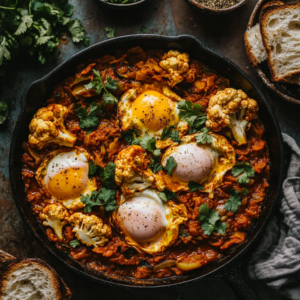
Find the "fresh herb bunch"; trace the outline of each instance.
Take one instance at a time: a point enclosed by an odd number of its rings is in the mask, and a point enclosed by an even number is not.
[[[28,54],[38,59],[43,64],[57,58],[59,51],[57,47],[59,43],[59,39],[65,38],[67,33],[71,35],[73,42],[77,43],[82,42],[87,46],[90,40],[84,36],[84,29],[81,23],[78,19],[70,20],[73,13],[73,6],[69,4],[67,0],[0,0],[0,75],[4,75],[6,71],[9,61],[20,54]]]

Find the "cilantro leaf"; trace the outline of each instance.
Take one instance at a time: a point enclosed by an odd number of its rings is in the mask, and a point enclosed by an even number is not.
[[[170,135],[171,140],[178,143],[179,144],[181,143],[181,139],[179,137],[179,132],[177,131],[172,131],[171,133],[171,137]]]
[[[202,132],[198,134],[195,138],[197,143],[199,143],[203,144],[210,143],[208,144],[212,143],[212,139],[210,135],[209,134],[210,129],[205,127],[200,130]]]
[[[92,190],[91,195],[85,195],[81,196],[80,200],[84,205],[85,203],[84,212],[86,213],[90,213],[92,211],[92,207],[94,206],[98,206],[102,203],[99,202],[101,201],[97,199],[98,193],[97,191],[93,191]]]
[[[143,33],[147,33],[147,27],[146,26],[142,26],[141,29],[142,34]]]
[[[135,139],[139,137],[139,135],[140,135],[138,130],[136,129],[127,129],[123,134],[123,138],[131,145]]]
[[[250,177],[254,177],[255,173],[254,169],[251,164],[245,163],[237,163],[232,169],[232,175],[236,177],[239,175],[241,175],[237,178],[237,182],[241,184],[246,184],[250,182],[249,176]]]
[[[116,91],[118,87],[117,84],[117,80],[113,79],[109,76],[108,75],[107,82],[105,85],[105,87],[111,90]]]
[[[180,101],[178,104],[178,109],[180,110],[179,115],[180,119],[186,120],[188,123],[190,127],[191,127],[196,118],[201,116],[205,116],[205,113],[201,112],[202,106],[199,104],[193,104],[189,101],[187,100],[183,100],[185,101]]]
[[[193,133],[199,132],[202,126],[206,121],[207,119],[206,114],[205,116],[197,117],[192,121],[190,125],[189,134],[195,134]]]
[[[201,228],[202,228],[204,234],[207,235],[211,235],[212,231],[217,231],[218,233],[223,234],[226,232],[227,227],[226,223],[222,222],[219,221],[220,218],[219,213],[212,208],[211,209],[209,208],[207,203],[203,203],[199,208],[199,220],[202,224]]]
[[[138,145],[138,144],[143,148],[154,154],[156,156],[160,155],[160,150],[158,149],[156,149],[156,142],[155,138],[147,135],[144,135],[144,136],[140,138],[136,138],[132,143],[134,145]]]
[[[164,140],[170,137],[172,132],[172,128],[173,129],[175,128],[174,124],[173,126],[167,127],[168,126],[164,127],[164,128],[161,135],[160,140]]]
[[[85,85],[86,90],[95,89],[97,94],[100,94],[102,90],[104,87],[100,73],[97,70],[93,69],[94,76],[93,81]]]
[[[154,174],[163,169],[160,163],[159,158],[158,156],[154,156],[150,158],[151,163],[150,168]]]
[[[6,120],[8,117],[9,112],[8,111],[8,106],[5,102],[1,102],[0,100],[0,124],[3,124]]]
[[[233,189],[230,194],[230,197],[226,202],[224,206],[224,207],[226,210],[230,210],[231,212],[235,212],[239,209],[238,208],[241,203],[241,198],[237,190]]]
[[[100,191],[97,197],[97,200],[99,200],[101,206],[105,206],[104,207],[106,211],[111,211],[115,210],[118,206],[116,200],[115,201],[116,190],[112,189],[108,189],[104,187],[100,190]]]
[[[68,22],[68,30],[70,33],[72,37],[73,42],[77,43],[83,41],[84,39],[84,29],[81,22],[77,19],[73,20]]]
[[[245,188],[241,191],[241,195],[246,196],[249,192],[250,191],[246,188]]]
[[[166,169],[168,175],[171,176],[172,176],[172,172],[173,168],[177,166],[177,164],[173,156],[170,156],[167,161],[165,168],[165,171]]]
[[[115,183],[114,179],[115,175],[115,173],[116,165],[114,163],[110,162],[109,162],[107,166],[105,168],[103,172],[102,178],[106,187],[113,187]]]
[[[110,93],[104,93],[103,98],[103,105],[105,106],[111,104],[116,104],[118,101],[118,99]]]
[[[99,124],[99,116],[102,112],[100,104],[96,104],[93,102],[90,107],[89,113],[88,114],[86,109],[87,108],[81,107],[75,111],[76,115],[80,118],[79,124],[80,128],[86,131],[87,135],[88,134],[95,130],[95,129]]]
[[[115,29],[110,27],[105,27],[106,35],[108,39],[113,38],[114,38]]]
[[[163,192],[159,192],[158,195],[162,200],[166,202],[171,199],[176,198],[177,198],[177,195],[173,192],[165,188]]]
[[[187,237],[190,235],[184,232],[184,231],[180,229],[179,232],[179,236]]]
[[[8,42],[7,42],[5,37],[3,37],[3,39],[0,45],[0,66],[2,63],[4,58],[7,58],[5,59],[10,60],[11,58],[10,53],[7,47],[8,46],[9,46]]]
[[[198,190],[198,189],[203,190],[204,188],[204,186],[196,182],[192,181],[191,180],[188,184],[189,190],[190,188],[190,192],[194,192]]]
[[[142,259],[140,260],[138,265],[142,267],[147,267],[152,269],[153,268],[152,265],[146,260]]]
[[[21,21],[17,29],[14,34],[15,35],[19,35],[25,32],[26,32],[27,29],[30,28],[33,22],[33,17],[30,15],[28,15],[24,14],[21,18]],[[27,14],[29,13],[27,12],[29,11],[25,10]]]
[[[130,259],[134,254],[134,249],[130,248],[129,248],[122,253],[124,255],[125,259]]]
[[[101,177],[103,176],[104,169],[100,166],[93,163],[95,162],[92,160],[90,160],[89,165],[89,169],[88,176],[90,179],[95,176],[98,175]]]
[[[74,248],[76,248],[76,247],[81,245],[82,244],[78,241],[80,240],[75,239],[71,241],[70,242],[70,246]]]

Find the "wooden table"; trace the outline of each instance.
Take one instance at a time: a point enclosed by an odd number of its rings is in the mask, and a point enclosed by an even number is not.
[[[196,37],[209,47],[227,57],[234,62],[250,75],[262,90],[271,104],[280,123],[282,131],[292,135],[300,145],[299,115],[300,107],[289,103],[275,96],[266,89],[250,66],[244,48],[243,37],[250,14],[257,0],[251,0],[245,5],[236,11],[226,15],[204,15],[193,9],[182,0],[155,0],[147,6],[135,12],[129,13],[115,12],[100,7],[96,0],[74,0],[70,2],[75,6],[75,16],[81,18],[93,44],[106,39],[104,27],[108,26],[115,28],[115,36],[141,33],[141,26],[147,26],[148,33],[169,35],[190,34]],[[1,100],[8,101],[11,111],[10,120],[0,127],[0,248],[20,258],[33,257],[42,258],[54,267],[72,290],[75,300],[111,299],[116,300],[137,299],[135,291],[112,288],[91,282],[74,274],[69,270],[62,266],[39,244],[35,241],[23,222],[14,204],[10,188],[8,168],[8,160],[10,140],[12,133],[20,108],[20,98],[26,86],[45,75],[58,64],[83,48],[69,41],[61,46],[61,55],[56,62],[43,66],[27,59],[22,59],[16,62],[12,63],[10,72],[0,82],[0,90]],[[196,283],[186,287],[173,289],[166,291],[153,291],[144,293],[143,300],[154,299],[175,300],[179,295],[182,300],[206,299],[233,300],[234,296],[224,283],[210,280],[205,282]],[[272,290],[265,287],[263,283],[253,283],[261,300],[281,300],[286,299]]]

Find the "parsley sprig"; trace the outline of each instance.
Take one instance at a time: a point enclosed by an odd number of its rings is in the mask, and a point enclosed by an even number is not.
[[[211,235],[213,231],[217,231],[217,233],[224,234],[226,231],[227,227],[226,223],[222,222],[219,221],[220,217],[219,213],[212,208],[210,209],[207,204],[207,203],[203,204],[199,207],[199,220],[202,224],[201,228],[202,228],[204,234],[207,235]]]
[[[78,108],[75,113],[79,118],[80,119],[79,124],[80,128],[86,131],[87,135],[93,131],[98,127],[100,118],[100,114],[102,113],[101,105],[99,103],[95,104],[94,102],[90,105],[90,109],[88,113],[87,109],[83,107]]]
[[[204,144],[208,143],[208,144],[212,143],[212,139],[210,135],[209,134],[210,129],[205,127],[201,129],[199,134],[195,137],[197,143]]]
[[[253,177],[254,177],[255,173],[254,169],[251,164],[246,163],[242,162],[244,163],[237,163],[232,169],[232,175],[236,177],[239,176],[237,179],[237,182],[241,184],[247,184],[250,182],[250,178]]]
[[[160,163],[159,156],[154,156],[150,158],[151,163],[150,168],[154,174],[163,169]]]
[[[103,100],[103,105],[105,106],[111,104],[116,104],[118,101],[118,99],[110,93],[107,89],[114,91],[118,90],[117,89],[117,81],[109,76],[105,85],[104,85],[100,74],[98,70],[93,69],[94,76],[93,81],[85,85],[86,90],[95,89],[97,94],[100,94],[104,89]]]
[[[198,132],[203,124],[206,122],[206,114],[201,111],[203,107],[199,104],[193,104],[189,101],[187,100],[183,100],[185,101],[179,101],[178,106],[179,110],[180,108],[179,117],[187,122],[190,128],[189,130],[189,134],[192,134]]]
[[[158,195],[162,200],[166,202],[171,199],[177,198],[177,195],[173,192],[168,189],[165,188],[163,192],[159,192]]]
[[[114,38],[115,30],[114,28],[109,27],[105,27],[106,35],[108,39],[113,38]]]

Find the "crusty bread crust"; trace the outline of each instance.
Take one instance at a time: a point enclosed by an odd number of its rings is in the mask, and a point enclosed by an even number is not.
[[[276,74],[274,65],[271,59],[271,49],[268,44],[266,39],[269,33],[266,29],[266,27],[268,19],[271,15],[276,13],[281,10],[288,9],[292,9],[299,8],[300,6],[300,2],[296,2],[298,3],[287,5],[272,5],[268,7],[267,7],[261,12],[259,23],[260,21],[260,28],[262,36],[262,39],[268,55],[267,59],[272,78],[273,81],[276,81],[287,82],[287,77],[289,77],[295,74],[299,74],[300,73],[300,69],[296,71],[292,72],[290,72],[284,76],[277,77]]]
[[[69,289],[64,282],[58,275],[54,269],[40,259],[27,259],[23,260],[17,259],[10,259],[3,263],[0,269],[0,300],[1,300],[4,293],[6,289],[11,275],[20,268],[25,267],[29,265],[33,265],[47,275],[54,291],[55,297],[56,298],[52,300],[70,300],[72,295]]]
[[[1,268],[2,264],[4,264],[6,261],[16,259],[15,257],[1,250],[0,251],[0,266]]]
[[[248,31],[246,31],[244,35],[244,39],[245,45],[246,53],[250,62],[253,67],[257,66],[258,62],[255,56],[252,51],[252,48],[250,44],[248,35]]]
[[[281,1],[275,0],[273,1],[267,2],[267,3],[263,5],[261,12],[262,14],[263,10],[264,10],[268,7],[275,6],[280,6],[285,5],[285,3]]]

